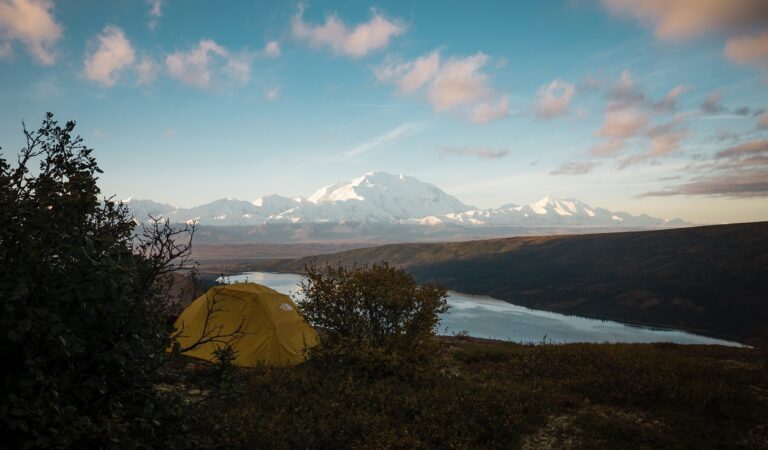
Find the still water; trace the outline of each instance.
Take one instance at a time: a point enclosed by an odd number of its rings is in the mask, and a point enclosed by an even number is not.
[[[555,343],[584,342],[618,342],[633,343],[670,342],[682,344],[715,344],[735,346],[739,344],[680,331],[654,329],[649,327],[633,326],[610,321],[598,320],[529,309],[489,297],[470,295],[449,291],[448,302],[451,306],[450,311],[442,316],[439,328],[439,334],[451,335],[455,333],[464,332],[471,336],[529,343],[537,343],[544,340]],[[294,296],[298,290],[299,275],[258,272],[250,272],[229,277],[230,282],[250,281],[265,285],[280,292]]]

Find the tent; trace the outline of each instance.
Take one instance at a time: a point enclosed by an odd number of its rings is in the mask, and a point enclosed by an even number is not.
[[[241,326],[240,336],[230,342],[236,353],[235,366],[252,367],[260,363],[271,365],[294,365],[304,360],[304,350],[317,344],[317,333],[297,312],[296,306],[289,297],[265,286],[254,283],[238,283],[214,287],[191,303],[180,315],[174,324],[179,336],[176,338],[182,350],[197,342],[202,342],[196,347],[182,353],[186,355],[210,361],[215,361],[214,350],[224,346],[230,339],[226,338]],[[225,338],[214,338],[218,335]]]

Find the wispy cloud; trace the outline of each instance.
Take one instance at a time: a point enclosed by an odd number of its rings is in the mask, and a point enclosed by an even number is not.
[[[267,57],[274,58],[281,56],[281,49],[279,43],[276,41],[270,41],[265,44],[264,50],[263,48],[262,54]]]
[[[53,48],[62,36],[63,31],[62,27],[54,18],[52,12],[54,4],[48,0],[19,0],[7,1],[0,1],[0,53],[9,55],[11,51],[11,42],[17,41],[24,45],[29,53],[42,65],[52,65],[57,58]]]
[[[265,99],[268,101],[272,101],[277,100],[280,94],[280,88],[278,87],[273,87],[265,90]]]
[[[437,150],[443,155],[456,156],[470,156],[482,159],[498,159],[509,155],[510,151],[506,149],[493,150],[492,148],[482,147],[442,147]]]
[[[486,123],[506,116],[509,112],[509,103],[505,96],[492,87],[488,76],[483,70],[489,59],[488,55],[481,52],[465,57],[441,57],[439,49],[411,61],[386,63],[373,72],[380,81],[394,83],[398,88],[398,93],[413,96],[424,96],[436,112],[458,111],[469,120],[476,123]]]
[[[744,198],[749,197],[768,197],[768,139],[757,139],[726,148],[716,153],[713,160],[703,162],[692,170],[699,170],[704,173],[687,182],[661,190],[648,192],[642,195],[646,197],[655,196],[674,196],[678,195],[736,197]]]
[[[358,24],[350,28],[334,14],[327,15],[324,23],[320,25],[313,25],[303,20],[304,7],[300,3],[298,11],[291,21],[291,30],[294,37],[306,42],[315,47],[328,47],[337,54],[353,57],[362,57],[375,50],[383,49],[388,46],[391,39],[405,33],[406,27],[397,19],[392,20],[385,17],[373,8],[371,12],[371,19],[367,22]]]
[[[148,85],[153,83],[157,77],[160,70],[161,66],[158,64],[150,57],[145,56],[140,63],[136,65],[135,69],[137,74],[137,78],[136,83],[139,85]]]
[[[377,149],[391,145],[412,135],[421,129],[421,124],[407,123],[397,127],[391,131],[375,137],[365,142],[360,144],[345,152],[345,156],[351,157],[355,156],[359,156]]]
[[[104,86],[113,86],[116,82],[120,72],[130,67],[135,62],[135,52],[130,42],[125,35],[122,29],[115,26],[109,25],[104,28],[102,32],[98,37],[98,47],[94,52],[86,54],[84,64],[84,73],[87,79],[94,81]]]
[[[164,0],[146,0],[150,7],[148,12],[149,20],[147,25],[150,29],[154,29],[159,25],[159,20],[163,15],[163,6]]]
[[[708,114],[715,114],[723,112],[726,108],[721,104],[721,94],[718,90],[709,94],[700,105],[701,112]]]
[[[735,62],[743,64],[754,64],[768,69],[768,32],[763,29],[768,20],[768,3],[764,0],[729,0],[725,1],[679,0],[601,0],[604,7],[618,15],[631,17],[643,24],[652,24],[656,37],[661,40],[680,40],[690,38],[711,32],[727,36],[724,48],[725,56]],[[756,29],[762,31],[754,33]]]
[[[576,87],[572,84],[562,80],[558,79],[545,85],[541,86],[537,93],[536,99],[533,106],[534,113],[538,119],[549,119],[566,114],[576,91]]]
[[[567,162],[562,164],[548,173],[552,175],[583,175],[589,173],[596,165],[596,163],[587,161],[589,162]]]
[[[244,52],[233,52],[209,39],[200,40],[197,47],[185,52],[174,52],[166,57],[165,64],[170,75],[185,84],[205,89],[210,88],[214,86],[216,76],[221,76],[238,83],[247,83],[250,79],[252,55]]]

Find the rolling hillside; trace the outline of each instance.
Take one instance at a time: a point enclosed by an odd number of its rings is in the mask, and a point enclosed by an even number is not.
[[[450,289],[467,293],[488,295],[532,308],[634,323],[687,329],[715,336],[757,343],[768,339],[768,222],[653,231],[542,237],[521,237],[450,243],[422,244],[396,244],[284,261],[264,262],[262,269],[287,272],[300,272],[304,265],[315,258],[319,263],[365,264],[384,262],[403,266],[420,281],[437,280]]]

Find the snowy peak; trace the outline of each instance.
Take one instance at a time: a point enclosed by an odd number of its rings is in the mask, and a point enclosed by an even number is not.
[[[308,202],[317,206],[302,205],[298,207],[296,213],[326,213],[328,220],[365,221],[389,221],[440,215],[473,209],[431,184],[422,182],[413,177],[377,171],[367,173],[350,181],[340,182],[322,188],[308,198]],[[297,219],[296,214],[291,217]]]
[[[252,204],[259,209],[262,214],[268,216],[282,212],[295,207],[300,203],[300,200],[287,197],[276,194],[266,196],[257,198]]]
[[[586,214],[594,217],[594,210],[587,205],[575,199],[560,199],[547,196],[540,200],[529,205],[527,205],[527,209],[536,214],[542,215],[549,214],[556,214],[562,216],[570,216]]]

